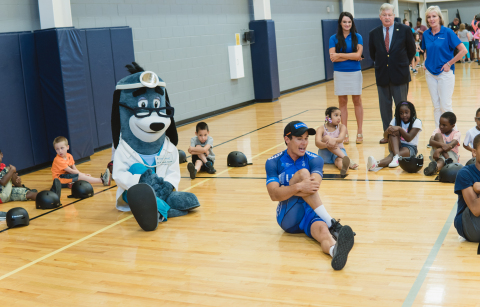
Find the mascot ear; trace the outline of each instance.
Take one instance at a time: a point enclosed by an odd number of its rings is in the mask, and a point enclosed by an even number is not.
[[[177,146],[178,142],[178,135],[174,119],[175,118],[171,117],[171,123],[169,127],[168,127],[166,131],[166,135],[175,146]],[[165,92],[166,102],[167,106],[171,106],[168,95],[167,91],[165,88]]]
[[[117,148],[119,141],[120,134],[121,130],[120,113],[119,107],[120,109],[119,103],[121,92],[121,90],[115,90],[114,93],[113,97],[113,101],[111,117],[111,125],[112,133],[113,145],[115,149]]]

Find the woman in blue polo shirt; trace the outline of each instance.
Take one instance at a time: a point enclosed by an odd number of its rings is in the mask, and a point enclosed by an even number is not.
[[[426,11],[426,18],[429,29],[423,33],[423,38],[421,42],[421,49],[425,51],[425,60],[424,62],[425,76],[434,108],[435,127],[438,128],[441,114],[448,111],[452,112],[452,98],[455,82],[455,77],[454,72],[455,68],[454,63],[462,59],[468,51],[453,30],[443,26],[444,22],[440,8],[437,6],[430,6]],[[454,57],[454,52],[455,48],[459,50],[458,54]]]
[[[363,141],[363,133],[362,129],[363,121],[363,108],[361,98],[363,79],[360,62],[362,58],[363,48],[363,40],[361,35],[357,33],[353,17],[349,12],[342,12],[339,17],[337,33],[331,36],[329,42],[329,48],[330,58],[334,65],[334,92],[338,97],[340,110],[342,115],[341,120],[343,125],[347,126],[348,114],[347,104],[348,102],[348,95],[352,95],[357,123],[357,134],[356,143],[360,145]],[[347,134],[344,141],[345,145],[349,143],[349,138]]]

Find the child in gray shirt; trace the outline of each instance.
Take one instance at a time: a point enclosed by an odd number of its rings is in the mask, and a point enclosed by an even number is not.
[[[208,125],[204,122],[199,122],[196,126],[196,130],[195,135],[197,136],[191,138],[191,144],[188,151],[192,156],[192,162],[187,164],[187,168],[190,174],[190,179],[195,179],[197,173],[201,170],[205,171],[210,174],[214,174],[216,171],[213,166],[214,165],[215,155],[212,150],[213,146],[213,138],[209,134],[209,130]]]

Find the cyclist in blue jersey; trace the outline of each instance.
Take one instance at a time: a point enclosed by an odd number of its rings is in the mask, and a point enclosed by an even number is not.
[[[315,130],[306,126],[303,122],[294,121],[287,124],[284,130],[284,139],[287,146],[286,150],[275,155],[268,159],[265,166],[267,175],[267,189],[272,201],[279,201],[277,209],[277,222],[283,230],[289,233],[297,233],[304,232],[307,236],[312,237],[320,243],[323,252],[332,256],[332,268],[339,271],[345,266],[348,255],[354,244],[354,233],[348,225],[343,226],[329,215],[322,203],[318,192],[323,175],[323,159],[314,153],[307,151],[308,135],[315,135]]]

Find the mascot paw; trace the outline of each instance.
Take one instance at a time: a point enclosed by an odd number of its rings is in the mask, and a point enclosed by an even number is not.
[[[178,210],[185,211],[191,210],[200,206],[200,204],[197,198],[194,194],[187,192],[180,192],[174,191],[176,192],[171,192],[171,193],[166,201],[172,209]]]
[[[173,187],[169,182],[165,182],[163,178],[158,176],[152,169],[149,169],[143,173],[140,178],[139,183],[144,183],[149,185],[154,189],[155,193],[156,196],[163,200],[166,200],[172,191]]]
[[[157,203],[154,190],[153,191],[152,187],[146,184],[142,183],[135,185],[128,189],[127,198],[131,211],[140,227],[146,231],[152,231],[156,229],[158,225],[158,218]]]
[[[177,210],[175,209],[170,209],[168,212],[168,216],[169,218],[183,216],[188,214],[188,211]]]

